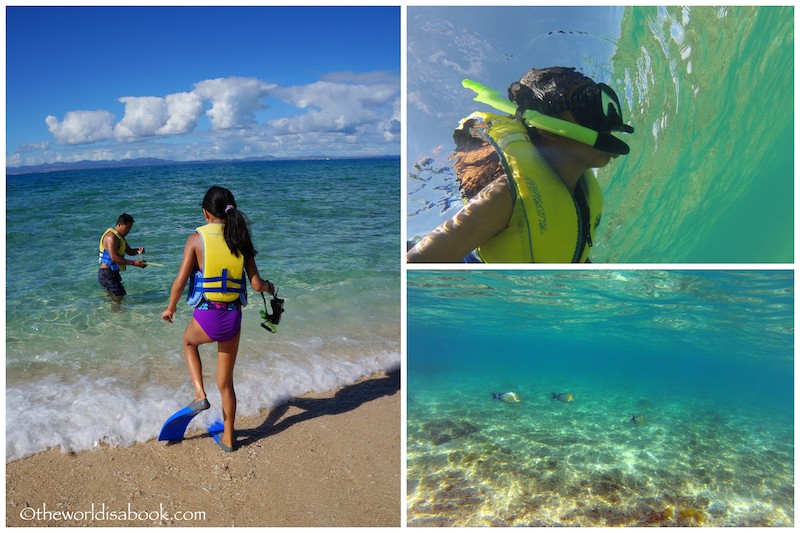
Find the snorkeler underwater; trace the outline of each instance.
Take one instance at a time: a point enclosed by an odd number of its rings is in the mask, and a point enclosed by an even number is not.
[[[793,101],[792,71],[784,66],[793,62],[793,12],[791,7],[446,7],[413,7],[408,8],[408,89],[407,262],[412,263],[700,263],[792,262],[794,256],[792,113],[774,113]],[[771,72],[769,84],[741,82],[763,78],[763,72]],[[758,106],[737,106],[736,102],[759,102]]]
[[[613,157],[629,153],[629,146],[608,132],[615,131],[633,133],[633,127],[623,123],[618,97],[609,86],[596,83],[573,68],[552,67],[532,70],[508,89],[510,101],[475,81],[465,79],[461,84],[477,93],[476,101],[487,104],[505,115],[475,112],[463,120],[454,134],[456,144],[455,167],[460,189],[467,200],[466,206],[455,216],[415,244],[406,256],[409,262],[440,262],[530,263],[587,262],[602,211],[602,191],[590,169],[607,165]]]

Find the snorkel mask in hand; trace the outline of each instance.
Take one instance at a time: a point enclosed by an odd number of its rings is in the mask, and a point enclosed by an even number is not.
[[[275,333],[284,309],[283,310],[284,299],[278,298],[276,289],[271,302],[272,314],[268,313],[267,303],[263,292],[261,293],[264,304],[264,310],[259,312],[264,322],[261,323],[261,327],[273,333]]]
[[[626,143],[610,134],[611,131],[633,133],[633,127],[623,123],[620,104],[617,95],[609,86],[602,84],[585,85],[577,90],[563,107],[571,112],[579,124],[556,118],[531,109],[518,110],[517,105],[501,96],[498,91],[490,89],[473,80],[464,79],[462,85],[478,94],[473,100],[488,105],[507,114],[520,116],[528,126],[536,128],[592,146],[597,149],[612,154],[627,155],[631,149]]]

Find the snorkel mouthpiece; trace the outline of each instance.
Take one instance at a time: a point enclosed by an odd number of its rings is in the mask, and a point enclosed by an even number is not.
[[[537,128],[563,137],[572,139],[605,152],[620,155],[627,155],[631,149],[626,143],[612,135],[607,131],[599,131],[568,121],[556,118],[531,109],[527,109],[521,113],[521,117],[529,127]],[[473,80],[466,79],[462,81],[462,86],[475,92],[476,96],[473,100],[477,102],[486,104],[499,111],[512,115],[517,115],[518,109],[515,103],[501,96],[499,91],[490,89]],[[597,84],[601,99],[600,105],[606,108],[599,111],[611,121],[620,123],[615,125],[614,130],[632,134],[633,130],[631,126],[623,124],[619,108],[619,103],[610,87],[603,84]]]

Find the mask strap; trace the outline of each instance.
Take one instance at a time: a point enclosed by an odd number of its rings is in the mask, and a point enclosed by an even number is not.
[[[541,129],[560,136],[572,139],[606,152],[624,155],[629,153],[629,146],[619,139],[607,133],[602,133],[572,122],[549,116],[537,111],[528,109],[522,113],[522,118],[528,126]],[[516,104],[500,96],[498,91],[490,89],[473,80],[465,79],[461,85],[477,93],[474,101],[486,104],[502,112],[512,115],[516,115],[518,110]]]

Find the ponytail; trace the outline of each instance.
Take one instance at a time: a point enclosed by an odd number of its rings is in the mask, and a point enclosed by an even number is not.
[[[223,187],[213,186],[207,192],[201,205],[211,214],[225,221],[223,232],[224,239],[231,252],[237,257],[241,254],[247,260],[254,257],[257,253],[252,243],[249,220],[244,213],[238,210],[232,193]]]

